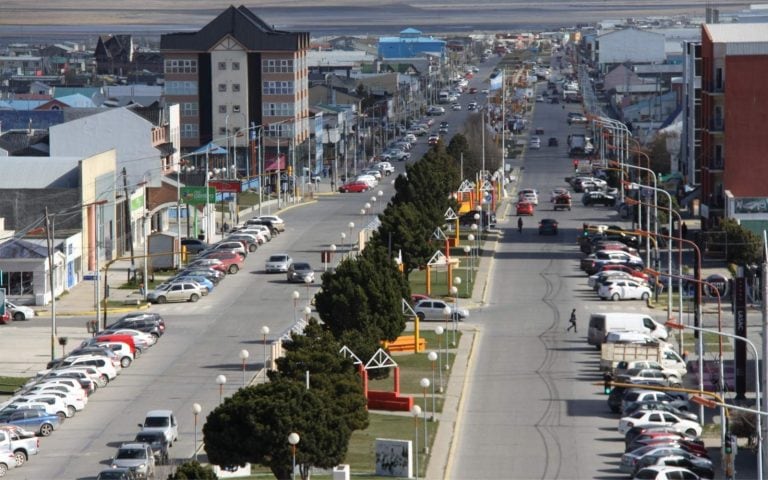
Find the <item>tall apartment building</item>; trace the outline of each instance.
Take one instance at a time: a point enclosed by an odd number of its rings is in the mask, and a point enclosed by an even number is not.
[[[765,129],[768,124],[768,91],[765,80],[768,76],[768,23],[741,24],[704,24],[702,28],[701,51],[701,119],[702,127],[701,150],[701,214],[703,225],[711,226],[721,217],[735,218],[743,224],[768,221],[768,164],[763,157],[768,148],[768,136]]]
[[[161,53],[164,58],[166,104],[178,103],[181,108],[180,128],[182,148],[194,148],[213,141],[223,145],[233,145],[226,139],[252,126],[262,126],[266,146],[279,144],[283,146],[302,143],[309,135],[308,70],[306,56],[310,41],[309,32],[291,32],[276,30],[243,6],[237,7],[231,6],[198,32],[165,34],[161,38]],[[249,135],[243,135],[236,142],[242,146],[248,141]]]

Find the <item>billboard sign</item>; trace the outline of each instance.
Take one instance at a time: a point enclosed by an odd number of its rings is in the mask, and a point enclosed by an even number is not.
[[[238,180],[208,180],[209,187],[215,188],[216,192],[221,193],[237,193],[241,192],[241,182]]]
[[[208,203],[215,203],[215,188],[208,187],[208,198],[206,203],[205,193],[206,187],[181,187],[180,197],[182,202],[189,205],[204,205]]]

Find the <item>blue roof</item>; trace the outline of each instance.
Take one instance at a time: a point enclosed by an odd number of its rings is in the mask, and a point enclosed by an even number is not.
[[[410,27],[398,32],[402,35],[403,34],[416,34],[421,35],[422,33],[421,31],[411,27]]]
[[[3,131],[27,129],[31,127],[32,129],[41,130],[47,129],[51,126],[60,124],[64,122],[64,110],[37,111],[35,110],[4,110],[0,109],[0,121]]]
[[[74,94],[58,97],[55,99],[61,102],[74,108],[96,108],[97,106],[92,99],[80,93],[76,93]]]
[[[25,111],[26,110],[32,110],[38,107],[43,104],[47,103],[50,100],[22,100],[10,99],[0,101],[0,109],[6,108]]]

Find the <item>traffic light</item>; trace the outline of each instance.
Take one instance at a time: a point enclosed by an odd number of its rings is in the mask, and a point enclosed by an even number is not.
[[[604,381],[604,394],[609,395],[611,392],[613,387],[612,386],[612,375],[609,373],[605,373],[603,377]]]
[[[724,444],[725,454],[731,455],[733,452],[732,436],[728,432],[725,436],[725,446]]]

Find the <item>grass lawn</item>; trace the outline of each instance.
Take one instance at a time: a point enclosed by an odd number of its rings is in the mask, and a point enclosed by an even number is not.
[[[733,352],[733,347],[730,339],[722,337],[713,333],[704,332],[703,335],[704,348],[706,352],[714,352],[719,351],[719,339],[723,338],[723,352]],[[694,338],[694,333],[686,331],[687,332],[683,332],[683,341],[689,351],[694,351],[694,345],[699,341]],[[676,332],[676,336],[681,333]]]
[[[461,266],[453,269],[453,277],[460,277],[462,281],[458,289],[459,298],[469,298],[473,289],[476,273],[476,269],[471,269],[467,267],[463,255],[460,259]],[[431,279],[431,292],[430,296],[434,298],[449,297],[450,295],[447,277],[447,272],[444,268],[439,271],[432,271],[430,275]],[[413,270],[409,276],[409,281],[412,293],[426,294],[427,290],[426,283],[426,270]]]
[[[25,384],[30,378],[24,377],[12,377],[0,376],[0,394],[5,395],[9,395],[13,394],[16,390]]]

